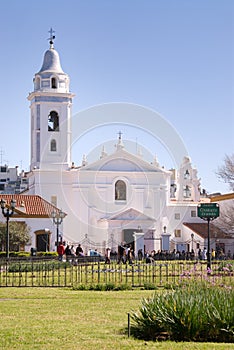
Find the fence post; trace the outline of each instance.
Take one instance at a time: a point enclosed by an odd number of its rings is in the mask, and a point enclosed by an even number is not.
[[[128,313],[128,337],[130,337],[130,313]]]
[[[100,263],[98,260],[98,285],[100,282]]]

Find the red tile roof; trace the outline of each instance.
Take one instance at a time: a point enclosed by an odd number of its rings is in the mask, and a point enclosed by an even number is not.
[[[54,211],[59,212],[59,209],[39,196],[37,195],[32,195],[16,194],[12,195],[8,194],[4,194],[0,195],[0,200],[3,199],[6,201],[6,207],[10,207],[10,203],[13,198],[16,202],[15,212],[14,216],[20,218],[18,217],[24,218],[28,217],[29,218],[47,218],[51,216],[51,212]]]
[[[207,222],[203,222],[205,223],[183,223],[183,224],[194,232],[199,235],[204,239],[206,239],[208,236],[208,226]],[[210,223],[210,238],[232,238],[232,236],[216,226],[214,224]]]

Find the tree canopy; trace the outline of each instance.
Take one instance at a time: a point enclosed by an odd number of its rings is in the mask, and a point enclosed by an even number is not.
[[[21,246],[25,247],[24,246],[31,243],[30,228],[25,222],[10,221],[9,224],[9,243],[10,251],[19,251]],[[0,222],[0,246],[4,251],[6,248],[6,225],[4,222]]]
[[[231,190],[234,191],[234,153],[230,155],[226,155],[224,159],[224,164],[218,168],[217,174],[219,178],[225,182],[226,183],[228,183]]]
[[[233,200],[226,201],[222,205],[221,211],[222,215],[217,219],[219,220],[215,220],[215,225],[221,228],[226,232],[229,233],[233,233],[234,227],[234,200],[232,199]],[[218,168],[218,172],[217,173],[218,177],[226,183],[228,183],[231,190],[234,191],[234,153],[229,156],[227,154],[224,159],[224,164]]]

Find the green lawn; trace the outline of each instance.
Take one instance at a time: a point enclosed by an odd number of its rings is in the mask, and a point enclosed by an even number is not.
[[[127,315],[129,311],[138,310],[142,298],[152,295],[153,291],[142,290],[109,292],[87,291],[75,291],[67,289],[57,288],[0,288],[0,332],[1,336],[0,349],[41,349],[45,350],[56,349],[76,349],[81,350],[100,349],[104,350],[127,349],[158,349],[165,350],[176,349],[193,350],[208,349],[206,350],[219,349],[228,350],[234,349],[234,344],[194,343],[186,343],[164,342],[159,343],[136,340],[127,336],[123,329],[127,327]]]

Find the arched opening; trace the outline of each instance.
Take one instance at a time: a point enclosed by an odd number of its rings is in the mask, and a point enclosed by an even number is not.
[[[35,90],[39,90],[40,88],[40,77],[37,76],[35,79]]]
[[[115,184],[115,200],[126,200],[126,185],[124,181],[120,180],[118,180]]]
[[[50,151],[54,152],[58,151],[57,150],[56,140],[52,139],[50,145]]]
[[[184,174],[184,179],[190,179],[190,174],[188,169],[187,169]]]
[[[183,190],[183,194],[184,198],[190,198],[191,196],[191,188],[187,185],[185,186],[184,186]]]
[[[35,232],[36,236],[36,247],[37,251],[46,252],[46,251],[50,251],[50,236],[51,232],[49,230],[43,229],[45,230],[39,230]]]
[[[53,89],[57,88],[57,79],[54,77],[52,77],[51,80],[51,86]]]
[[[49,115],[48,116],[48,131],[59,131],[59,117],[57,112],[55,111],[51,111]]]

